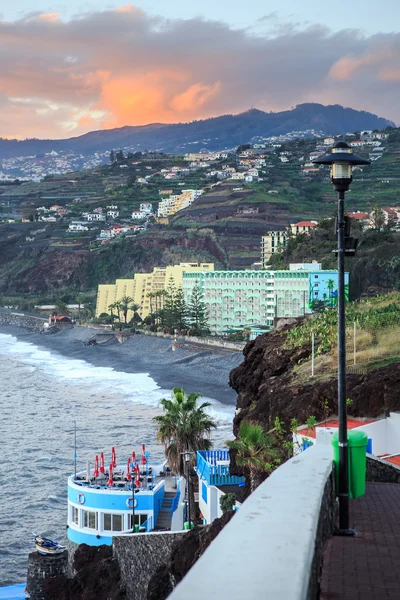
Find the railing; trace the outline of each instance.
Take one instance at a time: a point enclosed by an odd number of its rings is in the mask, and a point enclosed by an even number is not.
[[[180,491],[181,481],[179,478],[177,486],[177,491],[173,500],[170,512],[171,514],[171,518],[172,520],[172,516],[176,509],[177,509],[180,497]]]
[[[317,597],[322,548],[333,527],[335,506],[333,491],[332,462],[332,449],[330,445],[318,444],[288,461],[279,468],[249,496],[240,509],[206,550],[170,596],[170,600],[202,600],[206,598],[258,600],[262,598],[292,600],[313,600]]]
[[[229,454],[229,450],[213,450],[209,451],[197,451],[197,464],[196,471],[201,479],[205,479],[210,485],[225,485],[240,484],[244,483],[244,477],[230,475],[230,469],[229,464],[217,464],[220,463],[227,463],[230,459]]]

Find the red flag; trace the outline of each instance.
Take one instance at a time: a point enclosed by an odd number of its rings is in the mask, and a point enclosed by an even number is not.
[[[128,457],[127,466],[127,470],[126,477],[127,481],[131,481],[131,473],[130,471],[131,459],[132,458]]]
[[[95,462],[93,475],[96,479],[99,475],[99,464],[98,455],[96,455],[95,460]]]
[[[136,455],[134,451],[132,453],[132,462],[135,466],[136,462]]]
[[[142,444],[142,454],[145,454],[145,444]]]
[[[135,469],[136,473],[136,479],[135,483],[136,487],[140,487],[140,470],[139,465],[136,465]]]
[[[142,465],[146,465],[147,460],[145,455],[142,455],[141,461]]]
[[[113,446],[112,448],[112,462],[113,468],[116,468],[117,465],[116,458],[115,448]]]
[[[109,470],[109,478],[107,484],[107,486],[112,486],[113,484],[113,465],[111,462]]]
[[[105,473],[104,462],[104,454],[103,451],[100,455],[100,473],[104,474]]]

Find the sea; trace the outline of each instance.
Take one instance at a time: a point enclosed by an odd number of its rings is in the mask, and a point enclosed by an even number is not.
[[[146,373],[127,373],[107,367],[95,366],[86,361],[66,357],[56,352],[45,349],[7,333],[0,333],[0,445],[0,587],[26,582],[27,556],[33,550],[32,533],[38,533],[62,542],[66,542],[67,506],[67,479],[74,469],[74,432],[76,426],[77,469],[85,469],[88,461],[93,465],[95,455],[104,452],[106,464],[111,460],[111,447],[115,447],[118,462],[123,465],[133,450],[140,454],[143,442],[150,453],[150,461],[163,459],[163,447],[156,442],[156,428],[152,421],[153,416],[162,413],[159,404],[161,399],[171,395],[171,390],[162,388]],[[218,447],[232,436],[232,423],[235,407],[211,398],[205,398],[212,404],[209,411],[219,425],[213,436],[214,447]]]

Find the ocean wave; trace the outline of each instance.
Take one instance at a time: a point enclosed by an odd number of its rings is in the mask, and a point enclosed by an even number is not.
[[[128,373],[116,370],[111,367],[102,367],[96,366],[84,360],[65,357],[59,354],[45,350],[29,342],[19,340],[11,334],[0,334],[1,353],[12,357],[25,364],[50,376],[74,385],[79,385],[81,391],[92,392],[94,383],[96,387],[96,394],[106,394],[112,397],[119,396],[130,402],[157,408],[162,398],[171,396],[170,390],[162,389],[148,373]],[[213,398],[202,397],[201,401],[208,401],[213,405],[206,410],[220,424],[231,424],[234,412],[234,407],[224,404]]]

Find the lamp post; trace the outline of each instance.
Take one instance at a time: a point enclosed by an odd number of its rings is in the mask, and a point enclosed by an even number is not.
[[[346,381],[345,310],[344,270],[345,258],[345,226],[344,205],[345,193],[349,188],[352,181],[352,166],[370,164],[370,162],[353,154],[352,149],[347,143],[340,141],[333,146],[331,154],[319,158],[313,161],[317,165],[331,165],[331,177],[333,185],[338,194],[337,229],[338,279],[338,406],[339,428],[338,436],[339,448],[339,475],[338,479],[339,515],[339,535],[353,535],[354,531],[350,529],[349,520],[349,484],[348,461],[347,417],[346,396]]]

